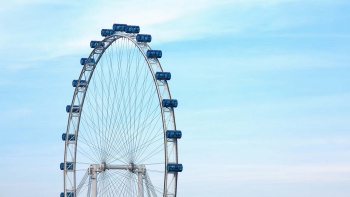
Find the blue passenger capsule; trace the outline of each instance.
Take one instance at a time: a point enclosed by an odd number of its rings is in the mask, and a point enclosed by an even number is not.
[[[178,101],[175,99],[163,99],[162,102],[162,106],[168,108],[174,108],[178,106]]]
[[[95,60],[92,58],[89,59],[89,62],[88,59],[89,58],[81,58],[80,63],[81,65],[85,65],[87,62],[87,60],[89,65],[91,65],[95,63]]]
[[[90,44],[91,49],[92,48],[96,48],[96,47],[100,46],[104,47],[104,43],[100,41],[91,41]]]
[[[136,37],[137,42],[151,42],[152,38],[151,35],[145,34],[138,34]]]
[[[167,171],[170,172],[182,172],[183,168],[183,165],[181,164],[168,164],[167,167]]]
[[[162,56],[162,51],[160,50],[148,50],[146,54],[147,57],[150,58],[161,58]]]
[[[69,134],[68,137],[69,135],[68,140],[71,141],[75,141],[75,135],[73,134]],[[63,133],[62,136],[62,140],[65,141],[67,136],[66,133]]]
[[[74,193],[72,192],[66,192],[66,197],[74,197]],[[64,194],[64,193],[63,191],[60,195],[60,197],[65,197]]]
[[[171,78],[171,73],[169,72],[156,72],[155,77],[157,80],[170,80]]]
[[[166,137],[172,139],[178,139],[182,137],[182,132],[179,130],[167,130],[166,133]]]
[[[127,33],[139,33],[140,31],[140,27],[138,26],[127,26],[129,25],[125,26],[124,31]]]
[[[66,162],[66,169],[69,170],[73,170],[74,166],[72,162]],[[64,163],[60,163],[60,169],[63,170],[64,170]]]
[[[81,108],[77,105],[74,105],[72,111],[72,113],[79,113],[80,109]],[[66,112],[69,113],[71,109],[71,105],[67,105],[66,108]]]
[[[115,31],[124,32],[127,25],[128,24],[113,24],[113,30]]]
[[[78,87],[76,86],[81,87],[86,87],[87,85],[87,84],[86,80],[80,80],[80,82],[78,85],[79,80],[73,80],[72,83],[73,88],[74,87]]]
[[[101,36],[105,37],[108,36],[112,35],[116,32],[112,29],[102,29],[101,32]]]

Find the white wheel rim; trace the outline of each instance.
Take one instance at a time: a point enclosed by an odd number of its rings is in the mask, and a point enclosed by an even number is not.
[[[174,110],[164,109],[161,105],[162,99],[171,99],[169,88],[166,81],[160,82],[155,79],[155,72],[161,72],[162,68],[158,60],[147,58],[145,52],[151,48],[146,43],[136,43],[134,34],[118,33],[101,40],[105,45],[95,48],[90,54],[89,59],[95,59],[95,64],[85,64],[79,77],[79,81],[86,80],[89,88],[76,87],[74,93],[71,106],[81,106],[81,110],[77,113],[70,111],[68,121],[66,135],[73,134],[78,137],[74,142],[66,139],[65,146],[64,161],[65,165],[69,162],[75,163],[74,170],[64,169],[64,192],[74,192],[77,196],[88,196],[90,184],[80,182],[90,164],[128,164],[132,163],[146,165],[148,178],[144,177],[144,196],[153,195],[151,189],[159,196],[176,196],[177,173],[167,173],[166,168],[167,163],[178,163],[177,140],[168,140],[165,136],[166,130],[176,130]],[[98,196],[137,196],[137,189],[135,185],[135,174],[128,170],[110,171],[106,170],[98,174]]]

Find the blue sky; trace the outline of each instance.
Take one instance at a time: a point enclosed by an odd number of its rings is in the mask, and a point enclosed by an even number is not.
[[[313,196],[324,197],[332,196],[346,197],[350,195],[350,41],[350,3],[344,0],[303,1],[299,0],[237,0],[217,1],[179,0],[175,2],[157,0],[146,3],[138,0],[122,1],[75,1],[16,0],[2,3],[0,10],[0,46],[1,56],[0,89],[1,95],[0,110],[2,143],[0,147],[0,163],[3,177],[0,181],[0,196],[12,195],[33,197],[40,193],[50,196],[58,196],[62,189],[63,176],[57,165],[63,160],[64,145],[59,137],[66,129],[67,117],[65,106],[70,103],[73,92],[71,80],[77,78],[80,72],[79,59],[90,54],[89,41],[100,39],[101,28],[110,28],[114,22],[141,25],[141,33],[150,33],[153,37],[151,48],[163,50],[162,65],[165,70],[172,72],[170,86],[173,97],[179,99],[179,106],[176,110],[177,126],[184,132],[180,144],[180,161],[185,165],[179,179],[178,196],[305,197]]]

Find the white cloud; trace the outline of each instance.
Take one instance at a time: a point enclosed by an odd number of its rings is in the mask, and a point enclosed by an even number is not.
[[[141,33],[149,33],[153,35],[154,43],[159,43],[197,39],[234,34],[245,34],[249,31],[273,31],[277,29],[308,23],[308,21],[296,21],[291,18],[275,17],[278,13],[270,12],[270,8],[286,3],[297,2],[302,6],[304,1],[298,0],[221,0],[217,1],[207,0],[203,1],[197,0],[188,1],[184,0],[174,1],[167,1],[157,0],[150,2],[146,2],[138,0],[124,1],[100,1],[97,5],[94,1],[78,2],[69,2],[37,0],[24,1],[16,0],[2,4],[3,11],[0,15],[7,20],[7,23],[16,23],[11,11],[20,7],[25,8],[21,13],[27,13],[20,17],[29,16],[31,17],[22,19],[29,28],[23,32],[19,25],[13,30],[9,29],[4,32],[0,33],[4,39],[0,40],[0,44],[11,51],[15,50],[22,53],[21,57],[25,60],[34,56],[38,59],[42,56],[53,58],[67,55],[89,53],[89,41],[95,39],[102,39],[100,35],[100,28],[111,28],[113,23],[125,23],[141,26]],[[51,9],[50,14],[43,18],[35,18],[37,12],[29,5],[42,6],[42,9]],[[261,13],[255,14],[255,10],[249,11],[252,7],[263,7]],[[72,8],[72,10],[62,9],[52,9],[55,5],[63,5],[67,8]],[[27,66],[15,64],[5,66],[17,69]],[[12,43],[21,38],[21,46],[17,46]],[[44,34],[41,28],[38,24],[46,25]],[[60,19],[55,17],[60,12]],[[44,7],[49,4],[50,8]],[[329,2],[327,0],[321,2]]]
[[[349,174],[350,176],[350,168],[348,164],[329,164],[331,165],[320,164],[312,165],[314,164],[298,165],[233,165],[227,164],[219,167],[220,169],[231,173],[216,175],[212,174],[211,176],[219,176],[217,177],[209,177],[216,181],[218,179],[226,181],[271,181],[275,182],[279,181],[286,182],[296,182],[300,183],[311,182],[321,182],[350,181]],[[207,176],[203,177],[204,178],[210,178]]]
[[[13,109],[9,111],[6,112],[6,114],[7,118],[16,119],[20,119],[24,117],[27,117],[32,114],[32,110],[31,110],[27,108],[16,108],[18,109]],[[5,114],[1,115],[4,116],[5,116]]]
[[[38,4],[51,3],[58,3],[63,1],[53,0],[49,0],[51,1],[45,0],[10,0],[12,1],[8,1],[2,2],[0,9],[0,15],[2,11],[3,12],[11,12],[12,9],[17,9],[18,7],[22,7],[30,5]]]
[[[20,71],[25,69],[33,67],[33,65],[27,62],[26,63],[22,62],[17,62],[13,64],[2,65],[1,67],[5,67],[3,68],[5,69],[12,72]]]
[[[340,150],[330,153],[324,150],[340,145],[350,146],[349,139],[332,138],[288,139],[275,139],[273,140],[260,139],[252,140],[233,139],[229,140],[191,140],[191,146],[181,150],[180,159],[185,165],[184,171],[186,174],[180,177],[185,183],[200,180],[204,183],[213,182],[226,185],[230,182],[240,182],[244,181],[249,182],[262,181],[264,182],[307,183],[345,182],[350,181],[350,160],[345,158],[350,155],[350,151]],[[308,147],[302,149],[296,148],[299,146]],[[291,153],[289,147],[295,148]],[[320,146],[327,147],[323,150]],[[199,151],[201,154],[195,156]],[[201,173],[205,169],[206,173]]]
[[[167,1],[157,0],[147,3],[137,0],[130,1],[104,1],[87,9],[82,15],[76,16],[76,20],[81,28],[78,29],[85,32],[92,32],[93,27],[97,27],[97,29],[110,28],[113,23],[126,23],[132,25],[140,25],[142,33],[152,33],[158,42],[168,42],[180,40],[196,39],[208,36],[223,35],[234,32],[238,32],[243,30],[261,28],[262,31],[269,31],[298,25],[307,23],[309,21],[294,21],[287,18],[274,16],[281,13],[270,12],[269,8],[283,4],[293,2],[303,2],[299,0],[244,0],[221,0],[217,1],[207,0],[203,1],[197,0],[188,1],[184,0],[174,1]],[[249,12],[250,8],[255,6],[264,7],[265,11],[261,10],[261,13]],[[96,36],[100,32],[95,32]],[[96,24],[100,24],[98,28]]]

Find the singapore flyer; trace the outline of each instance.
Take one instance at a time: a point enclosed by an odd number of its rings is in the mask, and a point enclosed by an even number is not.
[[[81,58],[80,63],[82,67],[80,75],[72,81],[74,92],[71,104],[66,106],[66,111],[69,115],[66,132],[61,135],[65,145],[64,154],[64,159],[60,165],[63,175],[63,190],[59,197],[105,197],[109,196],[138,197],[177,197],[178,174],[183,171],[183,166],[178,160],[178,141],[182,136],[182,132],[176,128],[174,109],[178,106],[178,101],[172,98],[168,84],[171,77],[171,72],[164,72],[159,60],[162,56],[162,50],[154,50],[148,45],[152,40],[152,36],[148,34],[139,34],[141,27],[122,24],[113,24],[112,29],[101,29],[102,41],[90,41],[91,52],[89,56]]]

